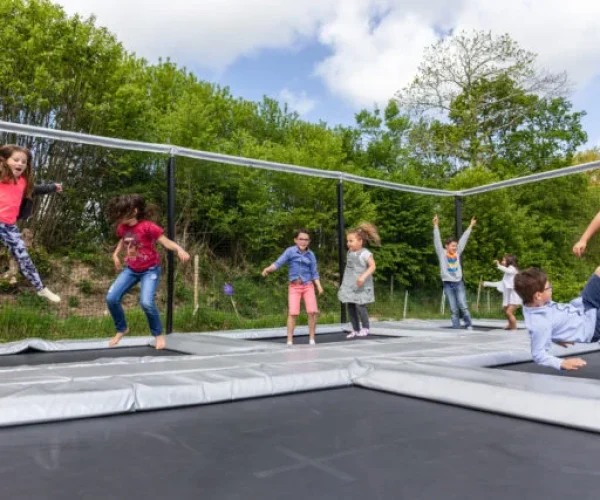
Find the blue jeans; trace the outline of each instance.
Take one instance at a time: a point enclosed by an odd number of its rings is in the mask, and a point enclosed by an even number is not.
[[[154,266],[143,272],[136,272],[127,267],[118,276],[109,289],[106,299],[107,305],[113,319],[117,332],[126,332],[127,326],[124,311],[121,304],[123,296],[134,286],[139,282],[141,284],[140,305],[146,315],[152,335],[157,336],[162,334],[162,325],[160,315],[154,300],[157,287],[159,282],[161,271],[160,266]]]
[[[451,312],[452,328],[456,329],[460,328],[459,311],[462,316],[466,327],[472,326],[472,321],[469,312],[466,297],[464,282],[462,280],[459,282],[454,282],[444,281],[443,286],[444,292],[449,302]]]

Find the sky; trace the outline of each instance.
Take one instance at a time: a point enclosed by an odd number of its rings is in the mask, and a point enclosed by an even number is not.
[[[152,62],[167,58],[205,80],[229,87],[233,95],[256,101],[266,95],[285,103],[307,121],[349,125],[354,123],[354,115],[362,109],[382,106],[415,77],[424,50],[449,32],[485,30],[497,35],[508,33],[522,48],[538,53],[537,64],[540,69],[555,72],[567,71],[572,89],[569,98],[576,109],[588,112],[582,123],[589,137],[586,147],[600,147],[600,1],[594,0],[418,0],[168,0],[57,0],[69,15],[96,16],[97,25],[107,27],[129,51]]]

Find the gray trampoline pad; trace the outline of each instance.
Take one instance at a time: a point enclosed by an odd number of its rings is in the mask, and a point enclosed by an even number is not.
[[[355,342],[367,339],[393,339],[402,338],[399,336],[394,336],[374,334],[370,334],[365,337],[355,337],[351,339],[346,338],[349,332],[344,331],[320,334],[316,335],[316,344],[342,342]],[[286,343],[288,338],[284,337],[274,337],[247,339],[249,340],[258,341],[264,341],[278,343]],[[309,336],[306,334],[294,335],[294,344],[309,344]]]
[[[150,346],[143,346],[141,347],[123,347],[102,349],[63,351],[56,351],[42,352],[30,349],[17,354],[7,355],[0,356],[0,367],[7,367],[25,365],[58,364],[64,363],[87,362],[102,358],[142,357],[147,356],[174,356],[183,355],[182,353],[168,349],[158,350]]]
[[[546,499],[596,498],[599,481],[597,458],[600,453],[600,438],[595,434],[358,388],[346,388],[147,413],[0,429],[0,489],[6,499],[128,499],[135,498],[300,500],[339,499],[469,499],[504,500],[508,498]]]
[[[561,376],[580,378],[595,379],[600,380],[600,351],[592,353],[568,356],[584,359],[588,363],[585,367],[575,371],[566,371],[564,370],[558,371],[552,368],[542,366],[538,365],[533,362],[504,365],[494,367],[498,369],[534,373],[540,373]]]

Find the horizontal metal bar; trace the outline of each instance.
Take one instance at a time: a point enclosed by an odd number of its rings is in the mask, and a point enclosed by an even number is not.
[[[464,190],[458,192],[457,195],[462,196],[470,196],[480,194],[510,187],[518,186],[550,179],[572,175],[600,168],[600,161],[596,161],[574,166],[542,172],[523,177],[515,178]]]
[[[359,184],[410,193],[445,197],[460,196],[464,197],[489,192],[496,190],[575,174],[600,168],[600,161],[538,173],[523,177],[511,179],[473,188],[457,191],[421,187],[396,183],[379,179],[359,176],[347,173],[248,158],[177,147],[172,145],[151,143],[104,137],[0,121],[0,131],[69,142],[144,152],[156,153],[187,157],[211,162],[222,163],[250,168],[260,169],[328,179],[336,179]]]

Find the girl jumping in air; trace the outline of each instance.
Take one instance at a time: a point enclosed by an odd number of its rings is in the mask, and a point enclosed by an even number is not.
[[[166,343],[159,312],[155,304],[155,295],[161,272],[159,255],[155,247],[155,242],[170,250],[175,251],[182,262],[189,260],[189,254],[182,248],[163,234],[163,229],[148,219],[149,211],[143,198],[135,194],[119,196],[110,200],[108,207],[108,216],[111,221],[118,223],[117,234],[120,240],[113,254],[113,261],[117,272],[121,270],[120,252],[125,251],[125,267],[110,287],[106,299],[107,304],[116,328],[116,333],[109,343],[110,347],[117,345],[123,336],[129,332],[121,302],[124,294],[139,282],[141,287],[140,304],[148,320],[151,333],[156,338],[156,349],[165,349]]]
[[[503,310],[508,320],[508,325],[504,328],[507,330],[517,330],[517,321],[514,314],[517,308],[522,305],[522,301],[514,289],[514,276],[518,273],[517,258],[513,255],[507,254],[503,256],[502,261],[495,260],[494,263],[500,271],[505,272],[502,281],[498,282],[484,282],[482,285],[496,287],[503,295]]]
[[[380,246],[380,237],[375,226],[369,223],[361,223],[358,227],[347,232],[347,244],[348,250],[346,265],[342,283],[338,292],[338,298],[342,303],[346,303],[353,331],[346,338],[353,338],[357,336],[368,336],[370,326],[366,304],[374,302],[373,274],[376,268],[372,252],[362,246],[367,242]]]
[[[18,263],[20,269],[25,278],[29,281],[36,290],[38,295],[52,302],[60,302],[60,297],[49,290],[43,283],[36,268],[31,259],[16,223],[18,218],[23,218],[24,206],[29,207],[34,193],[34,188],[32,162],[32,154],[28,149],[14,145],[5,145],[0,147],[0,239]]]
[[[293,335],[297,317],[300,312],[300,303],[303,298],[308,317],[309,327],[309,343],[314,346],[318,311],[317,301],[314,288],[315,284],[320,295],[324,292],[320,282],[320,277],[317,270],[317,261],[313,252],[308,249],[310,242],[310,237],[305,228],[295,231],[294,240],[295,245],[287,248],[275,262],[261,271],[264,278],[270,273],[278,269],[284,264],[288,264],[288,299],[287,346],[293,345]]]

